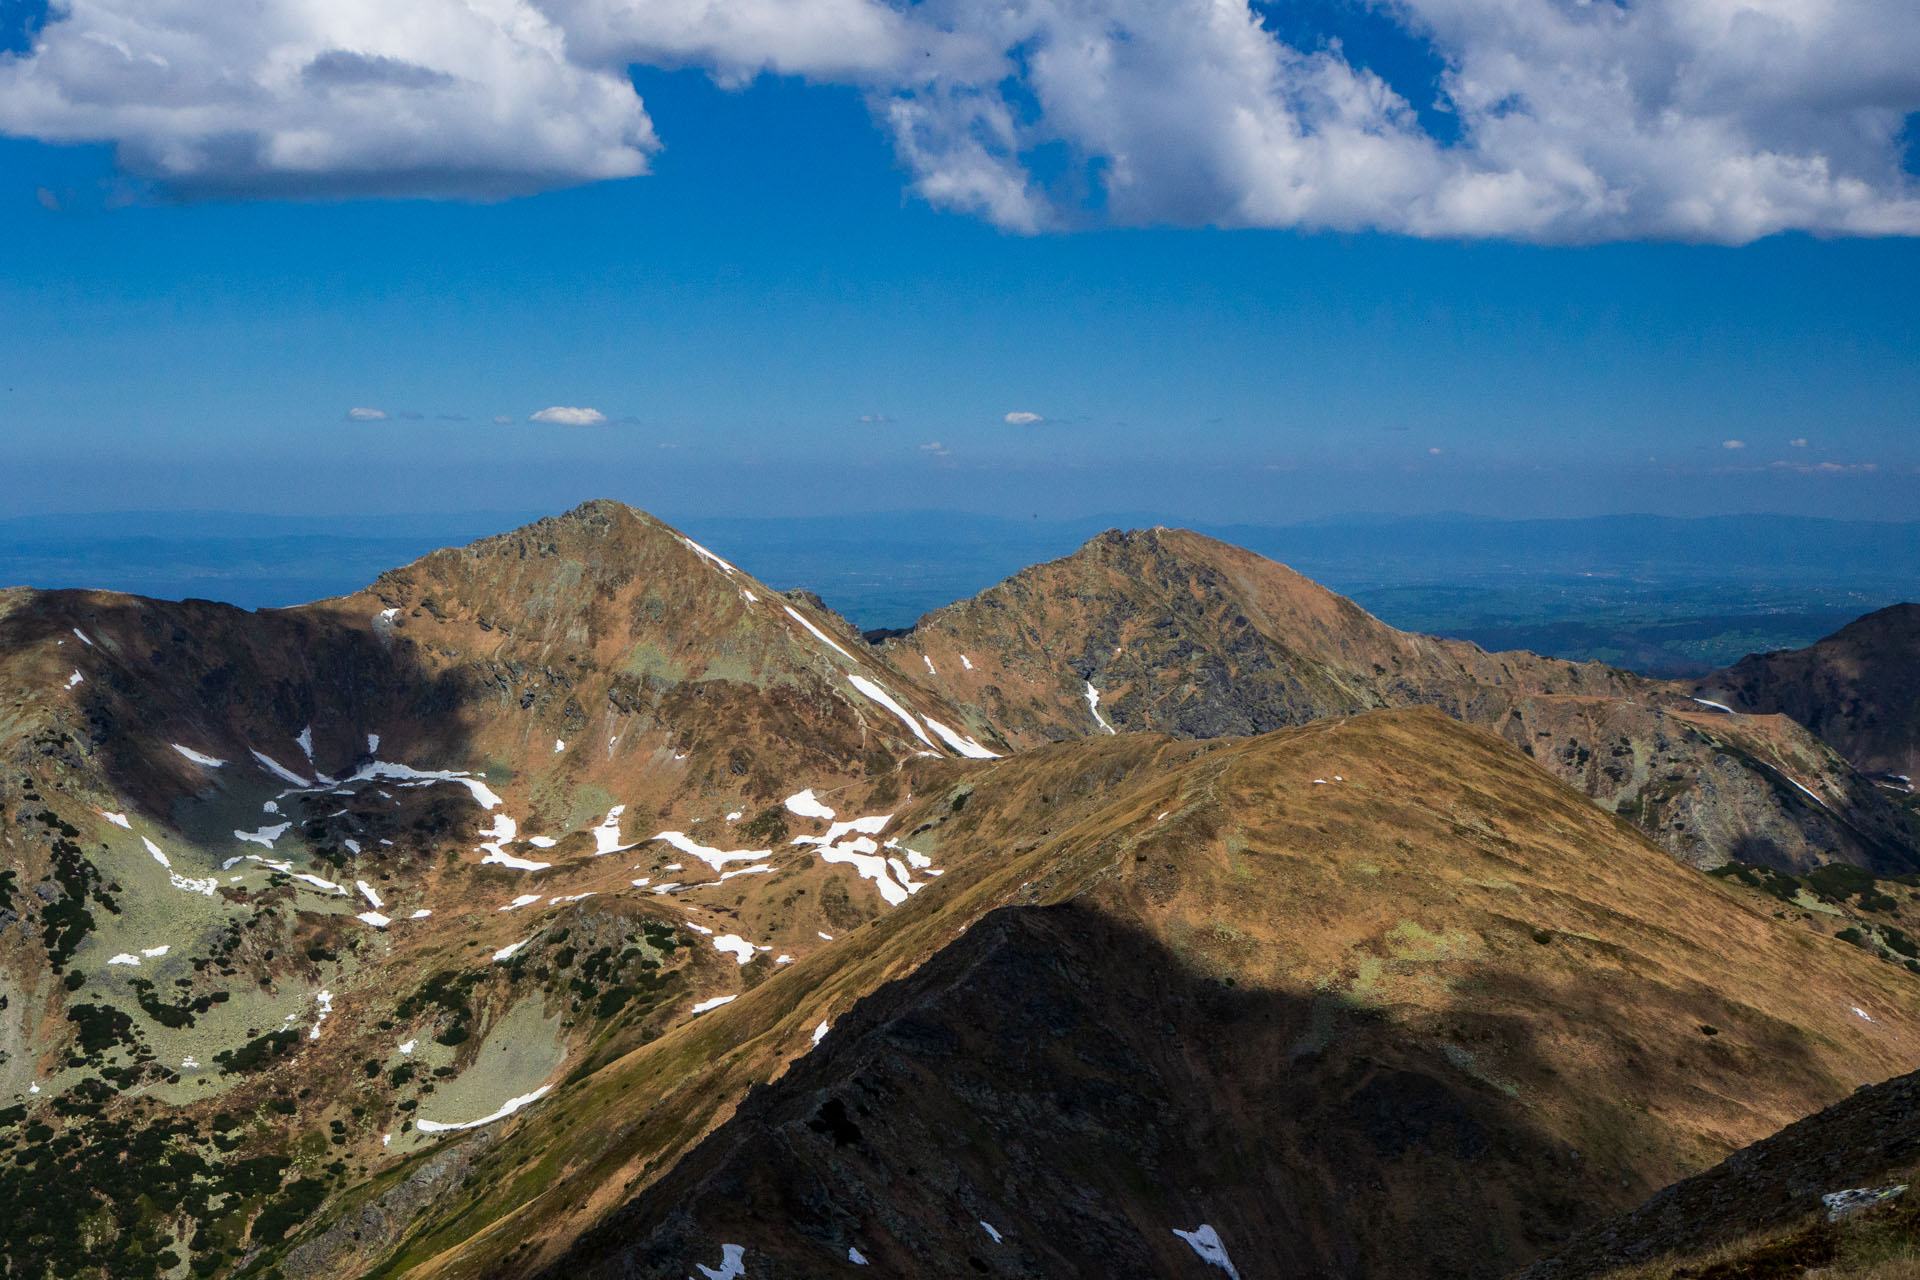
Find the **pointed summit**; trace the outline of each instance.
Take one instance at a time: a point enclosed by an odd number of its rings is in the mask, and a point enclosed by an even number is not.
[[[1102,533],[1067,557],[1029,568],[971,599],[938,610],[881,647],[896,665],[965,710],[972,732],[998,732],[1017,746],[1142,729],[1198,738],[1250,735],[1374,709],[1427,706],[1496,732],[1557,776],[1642,828],[1679,858],[1708,867],[1732,858],[1798,869],[1837,859],[1899,872],[1920,866],[1920,820],[1899,807],[1813,736],[1785,717],[1726,716],[1698,704],[1681,688],[1594,663],[1574,663],[1523,652],[1488,653],[1473,644],[1400,631],[1280,563],[1184,529]]]

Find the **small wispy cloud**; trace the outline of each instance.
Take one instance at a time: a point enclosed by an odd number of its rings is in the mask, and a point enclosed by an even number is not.
[[[348,410],[348,417],[355,421],[368,422],[386,420],[389,415],[384,411],[376,408],[364,407],[353,407]]]
[[[1004,421],[1011,425],[1031,425],[1046,421],[1041,414],[1029,411],[1014,411],[1004,414]]]
[[[893,420],[885,413],[859,414],[858,421],[864,424],[886,424]]]
[[[1441,455],[1443,451],[1439,446],[1433,446],[1428,448],[1429,455],[1436,456]]]
[[[1721,447],[1727,450],[1738,450],[1746,448],[1746,442],[1736,439],[1723,440]]]
[[[951,451],[940,442],[934,441],[919,446],[920,450],[938,457],[950,456]]]
[[[1806,437],[1794,438],[1788,442],[1790,447],[1800,449],[1806,448],[1808,444]]]
[[[516,420],[509,415],[499,414],[493,416],[492,422],[499,425],[511,425]]]
[[[571,406],[551,406],[531,414],[530,420],[555,425],[588,426],[605,424],[607,416],[596,408]]]
[[[423,413],[416,411],[402,411],[399,415],[400,418],[407,421],[423,421],[425,417]]]
[[[1878,470],[1878,462],[1842,463],[1827,461],[1812,464],[1796,463],[1781,460],[1769,464],[1774,469],[1791,470],[1801,474],[1851,474],[1870,473]]]

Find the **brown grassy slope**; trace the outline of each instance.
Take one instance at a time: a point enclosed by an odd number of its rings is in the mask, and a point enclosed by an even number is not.
[[[1708,714],[1676,687],[1592,663],[1570,663],[1522,652],[1489,654],[1471,644],[1400,632],[1282,565],[1187,530],[1104,533],[1069,557],[1029,568],[974,598],[935,612],[881,647],[902,670],[965,709],[976,733],[996,729],[1019,745],[1102,733],[1085,693],[1089,682],[1100,692],[1099,713],[1116,728],[1203,737],[1256,733],[1373,708],[1431,706],[1496,732],[1610,810],[1623,813],[1677,857],[1703,867],[1734,859],[1801,869],[1836,859],[1895,873],[1920,866],[1920,824],[1796,724],[1757,725],[1751,717]]]
[[[903,1118],[888,1161],[923,1159],[972,1182],[1029,1245],[1069,1232],[1086,1195],[1043,1204],[1008,1191],[1039,1172],[1018,1151],[1023,1124],[1097,1171],[1102,1197],[1142,1224],[1200,1211],[1247,1243],[1237,1262],[1308,1255],[1387,1275],[1418,1247],[1475,1275],[1539,1252],[1570,1230],[1869,1080],[1911,1068],[1920,990],[1905,973],[1770,918],[1771,900],[1691,873],[1489,736],[1427,711],[1366,716],[1243,741],[1185,745],[1136,734],[1046,750],[981,769],[959,814],[942,790],[915,817],[948,816],[939,844],[986,841],[960,873],[740,998],[577,1082],[530,1113],[480,1158],[472,1187],[435,1211],[380,1274],[517,1275],[629,1258],[659,1243],[737,1241],[781,1260],[780,1274],[814,1274],[840,1227],[808,1229],[723,1192],[751,1144],[725,1128],[660,1202],[645,1191],[759,1084],[807,1050],[811,1028],[914,969],[992,909],[1070,903],[1103,941],[1061,955],[1087,1026],[1117,1028],[1118,1044],[1069,1037],[1062,1052],[1087,1065],[1089,1086],[1176,1098],[1207,1134],[1245,1133],[1231,1160],[1157,1126],[1110,1125],[1105,1132],[1164,1144],[1151,1151],[1081,1145],[1051,1125],[1056,1057],[1022,1058],[988,1013],[1007,994],[998,945],[947,962],[953,981],[899,997],[958,1037],[948,1058],[857,1032],[898,1019],[874,1014],[808,1057],[806,1095],[790,1105],[770,1180],[863,1187],[871,1205],[914,1180],[895,1162],[863,1174],[804,1144],[822,1093],[882,1067],[904,1082],[888,1105]],[[951,1228],[917,1189],[898,1221],[877,1210],[859,1221],[866,1247],[939,1275]],[[916,1133],[966,1132],[954,1081],[976,1062],[995,1101],[976,1163],[961,1169],[938,1141],[919,1158]],[[1293,1195],[1300,1239],[1258,1227],[1275,1185]],[[1075,779],[1105,776],[1072,814],[1049,816]],[[571,1241],[618,1209],[610,1227],[574,1256]],[[1415,1118],[1437,1106],[1450,1120],[1436,1131]],[[1102,1239],[1134,1239],[1100,1216]]]
[[[1920,773],[1920,653],[1920,604],[1906,603],[1875,611],[1804,649],[1751,655],[1698,683],[1701,696],[1726,703],[1742,711],[1783,713],[1806,725],[1863,770],[1876,774],[1913,776]]]

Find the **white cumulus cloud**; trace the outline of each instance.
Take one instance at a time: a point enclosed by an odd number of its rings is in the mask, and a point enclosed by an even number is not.
[[[0,132],[58,142],[112,141],[122,168],[189,193],[269,195],[427,195],[490,199],[580,182],[642,174],[657,143],[650,120],[623,69],[579,63],[568,56],[566,32],[529,0],[408,0],[403,15],[371,0],[257,0],[241,7],[146,0],[75,0],[56,6],[26,57],[0,57]]]
[[[1920,8],[1910,0],[1386,0],[1343,7],[1405,53],[1385,73],[1426,62],[1438,78],[1398,83],[1329,37],[1283,39],[1249,0],[489,0],[410,0],[403,21],[374,0],[254,0],[240,7],[166,0],[70,0],[55,7],[27,55],[0,58],[0,132],[58,142],[111,141],[124,168],[189,192],[282,195],[414,194],[484,198],[643,173],[659,143],[626,67],[698,68],[729,87],[768,73],[857,89],[924,200],[1022,233],[1090,224],[1260,226],[1562,242],[1655,238],[1739,243],[1786,229],[1845,234],[1920,234],[1920,185],[1905,169],[1909,117],[1920,110]]]
[[[1721,447],[1727,450],[1740,450],[1746,448],[1745,442],[1738,439],[1728,439],[1723,441]]]
[[[1806,448],[1808,443],[1806,437],[1799,437],[1789,441],[1789,447],[1796,448]]]
[[[379,421],[387,419],[389,415],[384,411],[377,408],[363,407],[353,407],[348,410],[348,418],[357,421]]]
[[[587,426],[604,424],[607,420],[606,415],[597,409],[586,407],[562,406],[549,406],[530,415],[530,420],[543,423],[574,426]]]
[[[1016,425],[1030,425],[1044,421],[1043,415],[1028,411],[1015,411],[1004,414],[1004,421],[1009,424]]]

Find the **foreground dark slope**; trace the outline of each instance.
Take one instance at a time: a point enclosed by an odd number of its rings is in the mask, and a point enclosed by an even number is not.
[[[1832,1280],[1893,1280],[1912,1271],[1873,1271],[1874,1255],[1920,1260],[1920,1199],[1908,1195],[1839,1228],[1830,1223],[1824,1196],[1836,1192],[1920,1183],[1920,1075],[1908,1074],[1863,1090],[1732,1155],[1712,1169],[1662,1190],[1638,1209],[1587,1230],[1561,1252],[1524,1270],[1517,1280],[1581,1280],[1598,1275],[1630,1280],[1689,1280],[1717,1264],[1727,1280],[1791,1280],[1816,1275]]]
[[[1147,734],[1056,747],[985,768],[964,809],[992,826],[1046,823],[998,807],[1036,799],[1017,779],[1066,759],[1097,773],[1126,758],[1129,776],[1106,803],[1021,854],[977,861],[869,930],[961,938],[838,1016],[795,985],[849,989],[828,976],[852,948],[776,977],[700,1025],[709,1058],[682,1092],[771,1040],[790,1044],[830,1020],[825,1040],[678,1160],[630,1158],[637,1194],[561,1255],[555,1245],[585,1225],[558,1185],[518,1205],[506,1231],[439,1250],[421,1275],[684,1276],[740,1247],[746,1277],[845,1275],[854,1249],[882,1275],[1207,1275],[1175,1230],[1213,1226],[1242,1275],[1495,1276],[1740,1144],[1914,1062],[1920,991],[1907,974],[1773,915],[1773,899],[1699,878],[1487,735],[1430,712],[1385,713],[1177,752]],[[580,1087],[662,1125],[653,1094],[634,1096],[649,1056],[677,1052],[671,1036]],[[570,1107],[563,1101],[530,1118],[485,1158],[525,1162],[558,1154]]]
[[[1804,649],[1751,655],[1699,683],[1700,695],[1748,712],[1785,714],[1808,727],[1860,768],[1891,780],[1920,774],[1920,604],[1906,603],[1875,611]]]
[[[1592,663],[1570,663],[1526,653],[1489,654],[1471,644],[1400,632],[1281,565],[1187,530],[1105,533],[1069,557],[1030,568],[972,599],[939,610],[881,646],[899,668],[967,711],[972,728],[1023,746],[1105,732],[1148,729],[1195,737],[1250,734],[1375,708],[1429,706],[1499,733],[1549,771],[1636,824],[1676,856],[1701,867],[1734,859],[1794,870],[1839,860],[1889,873],[1920,869],[1920,821],[1813,736],[1784,716],[1729,716],[1695,702],[1680,688]]]

